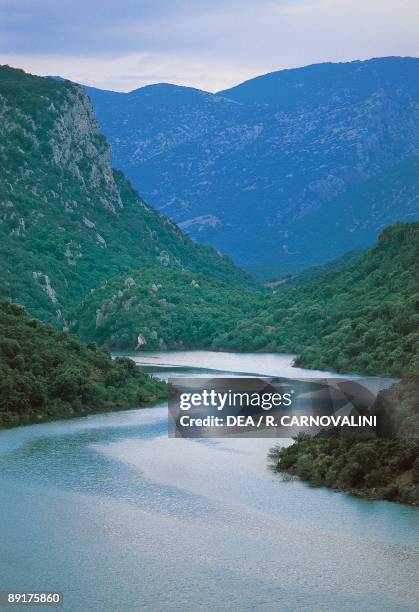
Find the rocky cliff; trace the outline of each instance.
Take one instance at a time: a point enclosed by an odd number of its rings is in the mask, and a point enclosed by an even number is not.
[[[68,323],[72,307],[80,301],[86,292],[113,274],[148,265],[171,266],[199,271],[241,285],[250,284],[251,280],[234,266],[228,258],[220,256],[214,249],[196,244],[180,231],[178,227],[145,204],[121,173],[112,169],[110,148],[97,123],[89,99],[81,88],[71,83],[36,77],[3,65],[0,69],[0,264],[0,296],[25,304],[34,315],[64,325]]]

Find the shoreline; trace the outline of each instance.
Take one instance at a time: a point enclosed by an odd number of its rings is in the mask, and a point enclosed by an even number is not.
[[[318,489],[325,489],[337,493],[341,493],[372,502],[377,501],[383,501],[401,504],[411,507],[419,507],[419,501],[404,501],[396,498],[392,499],[383,496],[384,491],[384,487],[378,487],[372,490],[364,488],[360,489],[354,488],[332,487],[321,483],[316,483],[303,479],[293,472],[283,469],[272,467],[273,473],[278,474],[285,475],[287,481],[293,481],[300,482],[311,488]]]
[[[86,408],[75,410],[71,407],[70,409],[54,415],[46,413],[40,414],[31,413],[22,415],[14,415],[13,421],[0,421],[0,431],[5,430],[62,421],[67,421],[91,416],[131,410],[148,409],[164,402],[167,398],[161,397],[155,397],[148,402],[139,404],[127,403],[108,403],[101,407],[92,409]],[[280,467],[281,461],[278,456],[273,471],[289,475],[315,487],[324,487],[334,491],[341,492],[372,501],[386,500],[415,506],[419,505],[419,499],[409,500],[401,498],[400,488],[405,488],[406,482],[398,481],[399,473],[392,483],[394,490],[389,490],[389,482],[384,486],[358,487],[350,486],[344,486],[334,483],[328,484],[319,479],[307,477],[295,470]],[[134,355],[130,353],[120,352],[112,354],[113,358],[123,356],[140,359],[156,353],[156,351],[139,351]],[[284,353],[261,351],[257,355],[288,355],[292,360],[292,367],[299,368],[296,364],[297,354],[290,352]],[[256,355],[249,351],[219,351],[215,353],[223,353],[245,355]],[[175,351],[158,351],[160,356],[175,352],[179,354],[190,351],[179,350]],[[297,456],[300,451],[297,440],[289,448],[295,447]],[[338,454],[331,451],[329,459],[332,463]],[[377,444],[383,438],[375,438],[371,445]],[[142,370],[142,364],[137,364],[137,369]],[[257,374],[263,376],[269,377],[269,374]],[[413,481],[409,480],[409,487]],[[392,378],[393,383],[398,382]],[[313,445],[318,443],[314,440]]]
[[[419,507],[419,439],[414,437],[408,438],[391,438],[345,439],[337,437],[306,437],[295,438],[293,443],[286,447],[273,446],[269,452],[268,458],[272,472],[284,475],[285,479],[298,480],[308,485],[346,493],[353,496],[373,501],[391,501]]]
[[[87,410],[70,414],[57,415],[52,417],[46,416],[45,417],[38,415],[32,419],[29,417],[21,420],[15,423],[7,424],[0,422],[0,431],[3,431],[17,428],[63,421],[63,422],[86,417],[112,413],[113,412],[120,412],[132,410],[144,410],[152,408],[157,405],[158,399],[156,399],[144,404],[134,406],[130,405],[114,405],[101,409],[97,409],[90,411]],[[167,401],[163,398],[160,398],[161,402]]]

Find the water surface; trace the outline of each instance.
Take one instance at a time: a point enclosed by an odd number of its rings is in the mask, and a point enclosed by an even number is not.
[[[151,409],[124,411],[72,420],[19,428],[0,432],[0,575],[1,589],[56,590],[65,592],[65,610],[107,611],[216,610],[357,610],[418,610],[419,528],[419,509],[388,502],[372,502],[295,482],[288,482],[267,470],[266,453],[273,441],[260,439],[187,440],[167,438],[167,409],[162,406]],[[161,376],[212,373],[254,373],[279,376],[322,376],[326,373],[292,369],[292,355],[251,355],[196,352],[147,354],[136,358]]]

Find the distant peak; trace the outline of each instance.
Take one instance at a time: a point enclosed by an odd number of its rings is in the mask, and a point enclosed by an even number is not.
[[[131,91],[127,94],[130,95],[152,93],[174,93],[178,92],[181,93],[185,93],[189,92],[201,95],[214,95],[209,92],[193,87],[169,83],[163,82],[161,83],[149,84],[138,88]]]

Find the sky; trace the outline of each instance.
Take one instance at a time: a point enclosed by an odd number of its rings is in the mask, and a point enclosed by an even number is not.
[[[419,57],[419,0],[0,0],[0,62],[40,75],[59,75],[78,82],[106,89],[128,91],[147,84],[165,82],[196,87],[210,91],[218,91],[258,75],[277,70],[328,61],[344,61],[394,55]]]

